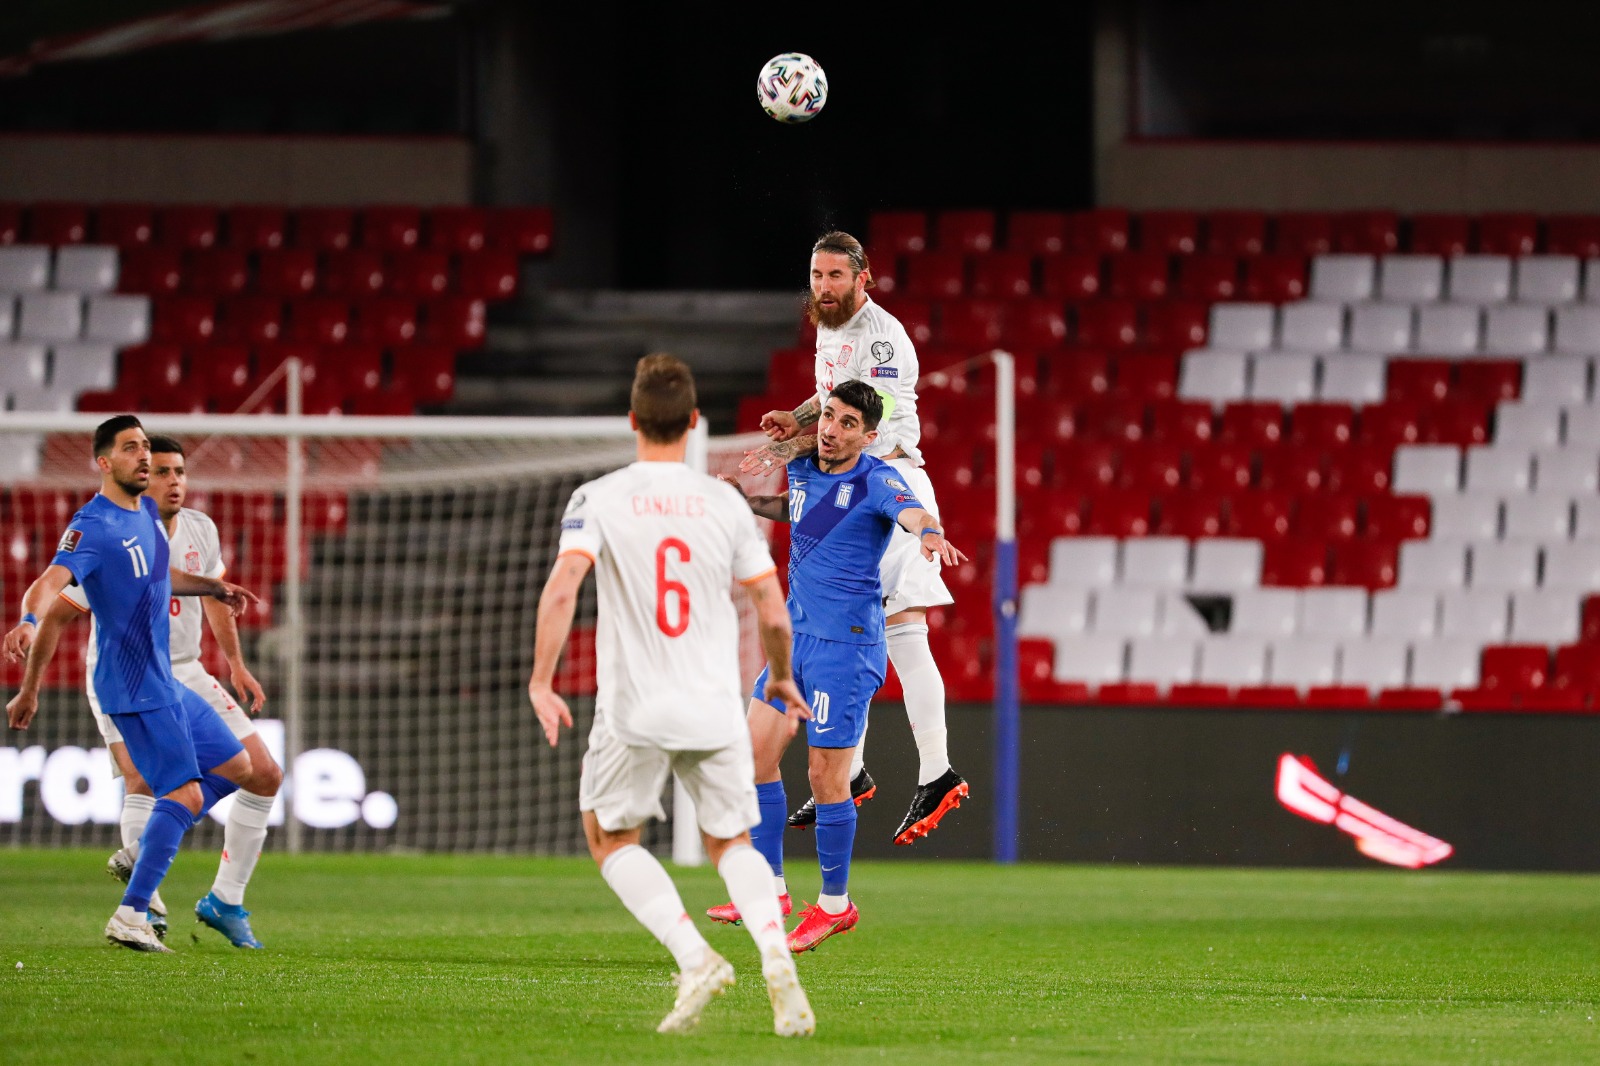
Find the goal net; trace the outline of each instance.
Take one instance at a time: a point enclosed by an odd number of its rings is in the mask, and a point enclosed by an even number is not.
[[[186,447],[190,506],[210,514],[218,526],[229,577],[261,595],[263,603],[239,620],[246,661],[269,695],[259,729],[289,775],[268,847],[582,853],[584,847],[577,807],[579,767],[593,713],[595,597],[592,577],[586,584],[556,685],[572,707],[577,728],[551,750],[526,698],[538,597],[555,555],[562,511],[577,485],[634,460],[634,442],[624,419],[287,418],[283,416],[169,416],[141,415],[148,432],[175,437]],[[0,738],[0,842],[115,846],[121,791],[83,698],[86,624],[75,624],[55,656],[36,723],[25,733]],[[14,610],[28,584],[48,563],[67,520],[99,487],[87,444],[100,415],[11,416],[0,421],[17,461],[5,484],[4,602]],[[712,472],[731,472],[750,441],[730,438],[702,450]],[[747,603],[735,594],[745,621],[744,682],[751,683],[762,664]],[[230,672],[208,629],[202,641],[207,668],[226,684]],[[645,844],[664,854],[670,847],[670,821],[647,831]],[[200,847],[220,844],[220,824],[197,827]],[[5,687],[14,693],[21,668],[6,665]]]

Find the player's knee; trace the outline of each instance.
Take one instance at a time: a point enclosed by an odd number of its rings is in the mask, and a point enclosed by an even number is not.
[[[274,759],[268,756],[264,759],[251,758],[251,771],[247,781],[240,784],[242,788],[257,795],[272,796],[277,794],[283,782],[283,771]]]
[[[135,770],[131,773],[124,772],[124,788],[126,794],[153,797],[153,791],[149,785]]]
[[[204,803],[204,797],[198,781],[189,781],[170,793],[164,798],[172,800],[182,805],[193,815],[198,816]]]

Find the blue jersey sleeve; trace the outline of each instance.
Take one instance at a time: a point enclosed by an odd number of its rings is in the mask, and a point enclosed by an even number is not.
[[[80,585],[103,564],[105,545],[102,525],[94,518],[81,513],[76,515],[60,540],[52,564],[62,566],[69,570]]]
[[[885,464],[869,474],[870,496],[874,509],[895,521],[903,511],[913,508],[922,508],[923,505],[909,486],[897,477],[898,471]]]

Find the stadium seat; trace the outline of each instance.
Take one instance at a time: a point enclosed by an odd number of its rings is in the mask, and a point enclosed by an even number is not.
[[[1196,606],[1193,598],[1185,590],[1169,588],[1160,594],[1160,622],[1159,635],[1167,637],[1200,638],[1212,632],[1211,624]]]
[[[974,297],[996,299],[1022,298],[1033,295],[1033,259],[1027,252],[996,251],[978,255],[969,256],[967,265],[971,280],[970,291]]]
[[[899,291],[912,299],[953,300],[962,297],[965,291],[966,258],[961,252],[950,250],[936,250],[905,256],[904,269],[899,280]]]
[[[1398,549],[1397,542],[1370,537],[1331,545],[1327,584],[1343,586],[1357,586],[1368,589],[1386,589],[1396,584],[1398,572]]]
[[[1274,449],[1283,439],[1283,408],[1279,403],[1258,401],[1236,401],[1224,404],[1219,423],[1219,440],[1224,443],[1237,444],[1252,448]]]
[[[230,208],[225,213],[226,244],[230,247],[252,252],[270,251],[282,248],[286,242],[288,226],[288,213],[285,208],[267,205],[243,205]]]
[[[1351,442],[1354,432],[1355,416],[1353,407],[1345,403],[1298,403],[1290,413],[1289,443],[1299,446],[1311,446],[1325,449],[1341,448]]]
[[[1325,255],[1333,250],[1333,219],[1331,215],[1319,212],[1288,212],[1277,215],[1273,223],[1272,251],[1307,256]]]
[[[1288,492],[1262,490],[1236,493],[1228,497],[1226,527],[1231,536],[1267,541],[1275,540],[1288,534],[1294,505],[1293,496]]]
[[[1210,326],[1208,333],[1210,346],[1225,350],[1254,351],[1274,348],[1276,336],[1276,314],[1273,305],[1265,302],[1220,303],[1212,308]]]
[[[146,204],[102,204],[95,209],[92,231],[92,238],[97,242],[117,247],[123,251],[150,245],[154,238],[154,208]]]
[[[49,288],[51,275],[51,250],[47,245],[22,245],[0,246],[0,292],[24,293],[29,292],[41,292]]]
[[[325,251],[322,256],[322,289],[328,295],[356,298],[379,295],[386,291],[388,280],[386,258],[380,253],[364,249]]]
[[[1053,538],[1075,536],[1081,532],[1082,525],[1081,500],[1078,496],[1047,495],[1032,502],[1024,502],[1018,517],[1018,537],[1022,543],[1019,550],[1025,553],[1032,549],[1031,540],[1046,544],[1044,569],[1047,574],[1050,569],[1048,544]]]
[[[1321,400],[1346,404],[1374,404],[1382,401],[1386,395],[1385,376],[1386,361],[1383,356],[1357,353],[1341,353],[1323,357],[1321,361],[1321,371],[1318,395]]]
[[[1234,256],[1260,256],[1266,249],[1267,218],[1264,212],[1235,210],[1211,211],[1205,220],[1203,248],[1204,252]]]
[[[1339,647],[1339,680],[1340,684],[1361,686],[1373,692],[1406,686],[1408,671],[1408,649],[1406,645],[1392,640],[1369,638],[1343,642]]]
[[[1465,254],[1472,245],[1472,225],[1469,216],[1453,214],[1417,214],[1410,218],[1408,227],[1409,235],[1406,246],[1411,253],[1436,257],[1451,257]]]
[[[1433,536],[1469,540],[1490,540],[1498,537],[1501,523],[1501,499],[1495,492],[1479,492],[1443,493],[1434,496],[1432,502],[1431,528]]]
[[[434,207],[428,211],[426,221],[426,247],[438,252],[470,254],[481,252],[488,247],[489,220],[487,211],[477,207],[456,205]]]
[[[1407,400],[1393,400],[1385,402],[1370,404],[1362,408],[1360,413],[1358,439],[1363,446],[1384,450],[1391,455],[1398,446],[1421,443],[1425,406],[1419,402]]]
[[[1493,404],[1518,399],[1521,385],[1522,361],[1513,359],[1475,359],[1457,364],[1455,378],[1449,393],[1453,399],[1470,400],[1486,404]]]
[[[1350,308],[1349,347],[1357,351],[1389,354],[1405,352],[1414,346],[1414,309],[1410,303],[1359,303]]]
[[[1177,258],[1177,270],[1176,295],[1184,298],[1215,302],[1235,299],[1240,293],[1240,266],[1238,258],[1230,254],[1201,253]]]
[[[1121,584],[1130,587],[1170,588],[1186,585],[1189,575],[1190,542],[1183,537],[1151,536],[1122,542],[1120,554]]]
[[[41,343],[0,341],[0,397],[18,391],[43,389],[47,384],[49,363],[47,346]]]
[[[79,245],[60,248],[56,251],[53,275],[53,287],[60,290],[85,294],[103,294],[115,291],[118,281],[118,250],[112,245]]]
[[[1018,618],[1018,634],[1024,637],[1040,637],[1056,640],[1075,638],[1087,631],[1089,611],[1089,592],[1086,588],[1056,583],[1028,585],[1021,590]]]
[[[1377,296],[1382,301],[1416,304],[1437,301],[1443,295],[1444,275],[1444,261],[1437,255],[1389,255],[1380,259],[1378,265],[1379,274]]]
[[[1600,256],[1600,217],[1588,215],[1560,215],[1548,217],[1545,221],[1545,249],[1550,255],[1569,255],[1584,259]]]
[[[62,203],[38,203],[27,212],[22,238],[31,243],[54,246],[83,243],[87,239],[88,229],[88,211],[83,205]]]
[[[1307,495],[1319,493],[1326,481],[1325,458],[1320,449],[1300,449],[1282,447],[1265,451],[1261,457],[1257,483],[1265,490],[1280,491],[1295,495]]]
[[[1574,446],[1562,448],[1547,448],[1534,453],[1535,492],[1542,496],[1547,495],[1563,499],[1578,495],[1600,493],[1600,467],[1595,450],[1591,447]]]
[[[1536,543],[1520,541],[1500,540],[1472,543],[1471,548],[1470,587],[1475,590],[1513,591],[1538,587],[1539,565],[1539,549]]]
[[[873,248],[885,250],[894,255],[924,252],[928,247],[928,230],[926,213],[919,211],[876,211],[869,217],[869,243]]]
[[[1174,409],[1151,407],[1152,416],[1173,416],[1193,422],[1203,409],[1208,419],[1210,409],[1201,404],[1186,404],[1176,399],[1180,369],[1180,357],[1160,351],[1134,351],[1118,353],[1115,363],[1115,383],[1111,390],[1113,395],[1127,399],[1157,402],[1172,401],[1179,405]],[[1162,306],[1169,307],[1175,306],[1170,303]]]
[[[1559,408],[1532,406],[1514,402],[1502,402],[1495,407],[1493,440],[1496,446],[1512,445],[1529,449],[1554,447],[1561,442],[1562,421]]]
[[[1190,255],[1197,251],[1199,240],[1199,217],[1196,212],[1176,210],[1144,211],[1137,219],[1138,248],[1144,252],[1160,253],[1164,255]]]
[[[1267,672],[1267,645],[1265,640],[1255,637],[1230,635],[1206,638],[1199,642],[1199,659],[1196,680],[1203,684],[1222,684],[1230,687],[1257,686],[1265,683]]]
[[[1337,645],[1327,640],[1296,638],[1275,640],[1269,648],[1269,666],[1266,682],[1273,685],[1290,685],[1303,693],[1311,687],[1334,685],[1338,677]]]
[[[1417,306],[1415,350],[1432,355],[1467,355],[1477,352],[1482,345],[1483,311],[1478,304],[1427,304]]]
[[[169,247],[183,249],[203,249],[215,247],[218,242],[220,224],[217,209],[201,205],[170,205],[157,209],[155,233],[157,243]]]
[[[1515,643],[1534,643],[1550,646],[1566,644],[1577,640],[1580,634],[1578,605],[1576,599],[1567,588],[1556,590],[1521,590],[1511,593],[1511,625],[1508,638]]]
[[[1580,496],[1574,499],[1574,518],[1573,539],[1579,541],[1591,541],[1600,540],[1600,497]]]
[[[395,296],[380,295],[358,300],[353,305],[354,317],[351,339],[388,347],[395,347],[412,343],[418,338],[417,308],[414,302]]]
[[[1117,578],[1118,556],[1118,545],[1116,537],[1102,536],[1057,538],[1051,543],[1050,570],[1052,583],[1095,588],[1114,584]]]
[[[1054,677],[1057,682],[1076,682],[1098,686],[1123,681],[1126,642],[1118,637],[1094,634],[1086,634],[1057,644],[1054,662]]]
[[[1261,581],[1262,586],[1281,586],[1301,588],[1327,584],[1328,570],[1328,544],[1320,539],[1285,537],[1278,540],[1267,542],[1264,547]]]
[[[1159,517],[1152,531],[1158,535],[1195,539],[1219,536],[1223,529],[1223,512],[1220,498],[1210,493],[1189,491],[1165,495],[1158,504]]]
[[[360,212],[360,243],[362,247],[386,253],[407,252],[419,247],[421,234],[421,214],[419,209],[407,206],[368,206]]]
[[[1477,250],[1482,254],[1511,257],[1532,255],[1538,248],[1539,221],[1535,215],[1528,213],[1491,213],[1480,216],[1477,227]]]
[[[986,350],[998,344],[1005,333],[1005,304],[997,300],[952,299],[941,302],[938,314],[939,328],[935,337],[939,343],[955,348]]]
[[[1400,221],[1396,212],[1388,210],[1362,210],[1339,213],[1334,220],[1334,250],[1338,252],[1383,255],[1398,251]]]
[[[160,296],[178,293],[186,287],[182,251],[152,246],[132,248],[122,251],[119,258],[119,290],[126,293]]]
[[[1412,645],[1409,685],[1414,688],[1431,688],[1446,692],[1477,687],[1479,679],[1479,646],[1471,641],[1439,640],[1419,641]]]
[[[1551,317],[1549,309],[1541,305],[1496,305],[1485,308],[1484,323],[1483,351],[1493,354],[1522,355],[1541,353],[1550,349]]]
[[[1316,355],[1300,352],[1256,352],[1250,357],[1251,369],[1248,395],[1252,400],[1276,402],[1287,405],[1309,402],[1316,394],[1318,361]]]
[[[1403,542],[1399,550],[1398,583],[1402,588],[1440,591],[1465,587],[1467,549],[1464,541],[1434,539]]]
[[[1054,453],[1055,480],[1058,484],[1090,490],[1111,485],[1115,478],[1117,467],[1117,446],[1114,442],[1102,440],[1074,440],[1057,446]]]
[[[73,397],[84,391],[104,391],[114,388],[117,376],[117,352],[110,343],[67,343],[54,346],[51,353],[50,388]],[[1,385],[0,392],[7,391]]]
[[[1129,681],[1154,684],[1161,689],[1192,682],[1196,676],[1197,642],[1193,640],[1175,639],[1169,636],[1135,638],[1128,642],[1128,663],[1126,675]]]
[[[249,396],[252,388],[252,372],[249,348],[241,344],[217,344],[194,350],[192,357],[194,371],[206,393],[222,414],[237,411]],[[281,360],[264,359],[264,370],[270,372]]]
[[[76,294],[53,292],[25,292],[18,297],[17,308],[16,336],[20,340],[34,340],[48,342],[77,340],[82,332],[84,317],[84,300]]]
[[[455,365],[457,352],[446,346],[419,346],[394,350],[393,380],[403,383],[404,389],[414,396],[417,403],[431,407],[446,403],[453,397],[456,381]]]
[[[1394,474],[1392,483],[1395,492],[1429,495],[1455,492],[1461,485],[1461,449],[1451,445],[1421,444],[1398,447],[1394,454]]]
[[[1493,304],[1507,302],[1511,297],[1511,261],[1507,256],[1498,254],[1474,254],[1454,258],[1448,262],[1447,297],[1452,301],[1460,303]]]
[[[1527,493],[1531,487],[1531,457],[1525,448],[1472,447],[1466,449],[1465,475],[1463,485],[1464,491],[1509,494]]]
[[[1107,353],[1076,350],[1047,356],[1040,363],[1045,379],[1045,388],[1048,395],[1058,399],[1080,399],[1103,394],[1109,390],[1111,361]]]
[[[1092,628],[1095,633],[1126,637],[1148,637],[1157,634],[1159,621],[1157,592],[1151,589],[1132,588],[1121,586],[1095,588],[1092,593]]]
[[[1127,210],[1119,208],[1099,208],[1072,214],[1068,219],[1067,251],[1113,254],[1125,251],[1129,248],[1130,217]]]
[[[1586,404],[1589,396],[1590,360],[1587,356],[1557,355],[1526,361],[1520,395],[1527,404],[1548,405]]]
[[[289,299],[306,296],[315,291],[318,281],[318,267],[317,254],[311,250],[298,248],[279,248],[260,252],[257,257],[256,291],[262,294]]]
[[[1247,488],[1253,481],[1253,455],[1251,447],[1247,445],[1217,442],[1210,445],[1192,449],[1186,483],[1188,489],[1203,492],[1225,493]]]
[[[1480,687],[1487,692],[1502,691],[1512,693],[1522,693],[1541,688],[1545,685],[1550,673],[1550,652],[1548,647],[1514,646],[1489,647],[1482,652],[1480,679]]]
[[[1375,639],[1385,638],[1406,641],[1418,639],[1430,639],[1438,635],[1439,617],[1437,592],[1428,590],[1384,588],[1372,592],[1370,634]]]
[[[1108,256],[1107,281],[1107,294],[1114,298],[1150,301],[1166,298],[1171,284],[1171,259],[1165,252],[1140,251]]]
[[[1600,446],[1600,407],[1585,406],[1566,407],[1563,413],[1564,433],[1563,441],[1567,448],[1591,448]]]
[[[1178,396],[1188,400],[1206,401],[1219,406],[1246,396],[1249,359],[1243,350],[1202,349],[1190,352],[1183,358],[1178,385]]]
[[[85,340],[123,347],[142,343],[151,337],[151,311],[149,298],[143,296],[121,295],[94,295],[87,299],[82,333]]]
[[[1295,633],[1299,617],[1300,594],[1294,588],[1254,588],[1237,590],[1232,597],[1232,607],[1229,633],[1239,635],[1272,638],[1289,637]]]
[[[1089,499],[1084,527],[1088,534],[1100,536],[1125,537],[1146,536],[1150,531],[1151,499],[1147,493],[1137,490],[1112,489],[1100,490]]]
[[[1449,400],[1426,409],[1422,426],[1422,441],[1433,444],[1467,446],[1488,444],[1490,438],[1489,425],[1489,405],[1469,400]]]
[[[1261,541],[1228,537],[1200,540],[1194,545],[1192,563],[1192,584],[1195,589],[1209,591],[1228,591],[1259,586],[1263,552]]]
[[[500,249],[488,249],[458,258],[456,291],[462,295],[494,302],[508,299],[515,295],[520,285],[520,267],[516,253]]]
[[[1279,312],[1278,347],[1290,351],[1315,352],[1337,351],[1345,346],[1345,306],[1340,303],[1313,301],[1286,304]]]
[[[186,254],[186,273],[189,291],[202,295],[217,297],[232,297],[245,293],[251,286],[251,270],[249,255],[240,249],[204,247],[189,250]]]
[[[1302,299],[1307,295],[1309,278],[1308,261],[1304,255],[1294,254],[1264,254],[1244,259],[1243,279],[1240,294],[1244,300],[1278,303]]]
[[[351,327],[351,315],[349,303],[341,299],[329,297],[308,297],[288,302],[288,316],[284,334],[287,340],[320,345],[340,345],[350,338]]]
[[[1363,254],[1322,254],[1312,260],[1309,296],[1314,300],[1336,303],[1346,303],[1371,300],[1376,292],[1376,260],[1374,256]]]
[[[1042,295],[1061,300],[1079,301],[1096,297],[1102,294],[1102,262],[1099,255],[1091,253],[1064,253],[1043,257],[1040,261],[1040,291]]]
[[[391,294],[418,300],[432,299],[449,291],[451,287],[451,258],[446,252],[427,250],[413,250],[402,253],[390,252],[387,257],[388,290]]]
[[[996,247],[996,218],[993,210],[981,209],[943,210],[936,215],[935,224],[936,248],[942,251],[952,251],[964,254],[989,252]]]
[[[282,336],[284,303],[276,297],[246,295],[221,302],[222,318],[218,328],[221,336],[227,339],[248,344],[268,344],[276,341]]]
[[[1135,346],[1139,340],[1138,305],[1134,301],[1109,298],[1075,305],[1075,340],[1084,347],[1108,350],[1118,350]]]
[[[1591,355],[1600,352],[1600,306],[1588,305],[1558,306],[1554,311],[1554,332],[1552,350],[1559,353]]]
[[[1063,211],[1029,210],[1010,212],[1006,224],[1006,248],[1011,251],[1031,256],[1054,256],[1066,251],[1067,214]]]
[[[1509,599],[1505,592],[1461,589],[1440,592],[1439,637],[1476,641],[1480,645],[1502,642],[1506,637],[1509,624]]]
[[[1152,493],[1164,493],[1176,489],[1182,480],[1183,466],[1183,450],[1176,445],[1146,442],[1124,452],[1115,483],[1121,488],[1138,489]]]
[[[1532,255],[1516,260],[1514,268],[1514,298],[1521,303],[1564,304],[1578,301],[1581,291],[1580,259],[1571,255]]]
[[[1289,530],[1296,535],[1305,537],[1322,536],[1333,542],[1349,540],[1356,536],[1360,527],[1360,497],[1354,494],[1325,492],[1303,494],[1296,502]],[[1318,450],[1304,453],[1303,462],[1312,463],[1321,454]],[[1266,472],[1264,468],[1262,483],[1266,483]]]
[[[340,207],[301,207],[294,212],[293,237],[294,246],[319,252],[337,252],[351,248],[354,243],[355,213],[353,209]]]

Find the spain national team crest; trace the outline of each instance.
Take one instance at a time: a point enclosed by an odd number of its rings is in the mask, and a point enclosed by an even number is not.
[[[848,366],[853,353],[853,346],[845,343],[841,348],[838,360],[838,365],[843,366]]]
[[[185,570],[190,573],[199,573],[201,570],[201,557],[199,552],[195,550],[188,550],[185,555]]]

